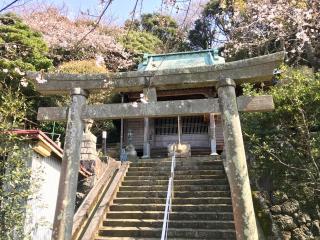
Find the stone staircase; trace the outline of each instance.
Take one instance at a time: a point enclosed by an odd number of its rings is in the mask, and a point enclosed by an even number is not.
[[[223,169],[222,161],[209,157],[177,158],[174,185],[174,196],[172,210],[170,217],[168,239],[226,239],[230,240],[235,239],[235,235],[231,200],[228,182]],[[170,170],[171,164],[171,158],[142,160],[131,163],[129,169],[116,197],[100,227],[96,236],[95,240],[130,239],[160,239]]]
[[[191,155],[194,156],[206,156],[210,155],[211,151],[211,148],[209,147],[192,147],[191,150]],[[168,149],[166,148],[154,148],[156,149],[151,149],[151,158],[164,158],[168,156]]]

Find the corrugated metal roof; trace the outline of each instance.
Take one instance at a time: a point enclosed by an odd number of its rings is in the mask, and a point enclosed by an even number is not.
[[[138,71],[151,71],[169,69],[176,69],[181,68],[196,67],[207,66],[225,63],[225,59],[218,55],[218,49],[209,49],[207,50],[182,52],[163,54],[145,54],[143,58],[143,62],[138,65]]]
[[[19,135],[23,135],[27,137],[27,138],[36,139],[41,141],[46,145],[62,159],[63,149],[61,148],[52,140],[43,132],[40,130],[28,130],[18,129],[16,130],[10,131],[10,133]]]

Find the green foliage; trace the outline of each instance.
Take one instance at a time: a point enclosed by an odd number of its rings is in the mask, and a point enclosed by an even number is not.
[[[29,235],[24,232],[26,212],[27,209],[26,202],[32,193],[31,182],[31,171],[27,164],[26,159],[30,159],[29,155],[30,151],[22,151],[21,147],[22,141],[15,136],[0,136],[1,140],[0,153],[1,157],[0,166],[1,171],[0,176],[0,205],[1,203],[0,212],[0,240],[14,239],[14,236],[19,236],[19,239],[24,239]],[[5,142],[2,138],[5,137]]]
[[[152,40],[152,42],[158,42],[158,39],[160,39],[159,45],[152,48],[148,47],[146,50],[150,50],[154,49],[153,52],[159,47],[162,48],[164,47],[166,52],[170,51],[174,51],[181,50],[185,45],[183,39],[183,33],[179,30],[177,22],[171,17],[166,15],[162,15],[159,13],[154,13],[150,14],[143,14],[140,20],[136,19],[132,21],[128,19],[125,24],[125,29],[132,31],[133,33],[129,40],[137,38],[148,38],[147,42],[150,42],[151,38],[147,33],[151,34],[157,38]],[[143,43],[142,40],[139,44],[135,41],[132,43],[136,46],[132,46],[134,50],[144,50],[143,48],[137,46]],[[128,41],[125,45],[131,45]],[[164,43],[162,47],[160,43]]]
[[[24,76],[26,71],[38,71],[42,69],[46,70],[52,67],[52,61],[46,56],[48,49],[44,41],[39,33],[32,30],[26,25],[17,16],[10,14],[0,15],[0,36],[3,42],[0,46],[0,94],[5,95],[8,91],[20,91],[25,97],[25,104],[29,106],[30,108],[35,110],[41,104],[45,105],[53,100],[46,98],[40,98],[39,94],[36,92],[32,83],[28,83]],[[26,117],[31,120],[35,120],[35,112],[29,111]]]
[[[69,73],[79,74],[92,73],[106,73],[107,71],[107,69],[103,66],[98,65],[95,60],[76,60],[72,61],[66,62],[60,65],[58,69],[60,72]]]
[[[131,52],[136,54],[151,53],[159,53],[163,47],[163,44],[161,40],[157,37],[148,32],[142,31],[130,31],[128,34],[124,33],[119,40],[125,48]]]
[[[164,47],[163,43],[159,38],[148,32],[144,31],[142,31],[130,30],[129,32],[125,32],[120,36],[118,40],[124,47],[127,51],[131,53],[134,62],[137,64],[142,61],[142,57],[144,53],[160,53],[163,51],[163,47]]]
[[[14,238],[24,239],[24,221],[27,208],[26,203],[32,192],[30,185],[30,170],[27,166],[26,157],[28,153],[25,144],[22,139],[9,133],[8,131],[19,128],[24,128],[26,119],[35,119],[35,111],[40,104],[46,104],[50,100],[45,98],[40,98],[38,93],[35,90],[32,83],[28,83],[24,76],[26,71],[32,71],[46,69],[52,66],[51,60],[46,57],[47,49],[46,45],[39,33],[33,31],[18,18],[14,15],[7,14],[5,15],[0,15],[0,159],[0,239],[15,239]]]
[[[205,6],[199,19],[196,20],[194,24],[194,28],[189,31],[188,37],[190,44],[191,48],[196,49],[206,49],[216,47],[220,47],[226,39],[228,32],[226,26],[230,17],[231,13],[231,7],[223,1],[215,0],[209,0]]]
[[[214,32],[212,32],[211,28],[212,28],[210,19],[204,17],[195,21],[194,28],[189,31],[188,38],[190,42],[191,47],[194,49],[208,49],[212,47],[212,41],[214,37]]]
[[[1,131],[5,130],[10,130],[21,127],[23,125],[25,116],[26,114],[26,110],[25,97],[18,91],[13,90],[8,88],[6,92],[1,92],[0,99],[0,127]]]
[[[254,159],[251,171],[252,177],[257,180],[261,177],[266,176],[271,178],[276,189],[286,192],[293,197],[300,200],[303,206],[319,204],[320,188],[320,173],[319,169],[320,165],[320,110],[318,106],[320,105],[320,73],[313,74],[309,69],[293,69],[284,67],[282,76],[278,79],[278,83],[274,86],[265,89],[255,90],[251,85],[247,84],[244,87],[244,94],[272,94],[276,107],[274,112],[268,113],[246,113],[242,114],[242,120],[245,139],[248,152],[250,157]]]
[[[48,69],[52,64],[51,60],[45,56],[48,50],[48,49],[40,34],[40,33],[32,31],[29,27],[22,22],[17,16],[10,14],[0,15],[0,50],[1,48],[0,55],[3,64],[6,62],[10,62],[17,63],[17,65],[23,69],[30,70],[35,70]]]
[[[7,92],[0,95],[0,167],[0,239],[13,239],[13,234],[15,234],[23,239],[24,221],[26,206],[25,202],[32,190],[29,188],[30,180],[30,170],[26,167],[25,159],[21,148],[21,139],[14,135],[11,135],[2,131],[21,127],[24,121],[26,110],[25,97],[18,91],[7,89]]]
[[[97,64],[96,60],[73,60],[75,61],[66,62],[60,65],[58,69],[59,72],[70,73],[75,74],[106,73],[107,73],[107,69],[105,67],[103,62],[102,65]],[[96,104],[100,103],[104,103],[108,100],[110,95],[110,91],[106,90],[96,94],[90,94],[89,101],[91,103]],[[63,97],[64,101],[64,105],[68,104],[69,100],[69,98],[67,97]]]
[[[165,44],[169,41],[174,41],[178,34],[178,26],[176,22],[172,17],[159,14],[160,13],[156,13],[152,14],[145,14],[141,16],[141,23],[142,29],[153,34],[163,41]]]

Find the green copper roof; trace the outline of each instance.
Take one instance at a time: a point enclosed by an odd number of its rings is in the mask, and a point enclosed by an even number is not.
[[[181,68],[196,67],[212,65],[220,64],[225,63],[224,58],[219,56],[217,49],[207,49],[209,50],[194,51],[186,52],[182,52],[163,54],[145,54],[143,58],[143,62],[138,65],[138,71],[149,71],[169,69],[176,69]]]

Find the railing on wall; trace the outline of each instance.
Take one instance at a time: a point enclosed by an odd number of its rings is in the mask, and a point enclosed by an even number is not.
[[[174,196],[174,174],[176,163],[176,159],[175,152],[173,153],[171,164],[171,169],[169,181],[168,186],[166,201],[164,216],[163,221],[162,232],[161,236],[161,240],[166,240],[168,236],[168,231],[169,223],[170,213],[172,210],[172,200]]]

